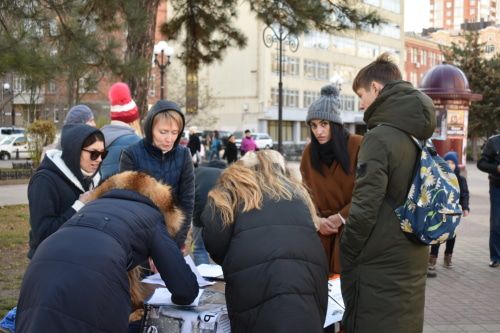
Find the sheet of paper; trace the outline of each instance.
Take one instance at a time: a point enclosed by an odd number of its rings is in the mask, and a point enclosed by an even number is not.
[[[223,278],[223,273],[222,268],[220,265],[210,264],[202,264],[197,266],[197,268],[202,277],[209,278]]]
[[[172,302],[171,297],[173,295],[169,292],[167,288],[157,288],[149,300],[146,301],[147,304],[158,305],[176,305],[176,304]],[[197,297],[196,298],[189,306],[198,306],[200,298],[204,290],[200,289]]]
[[[341,321],[344,312],[345,306],[342,297],[340,283],[340,278],[336,278],[328,281],[328,304],[324,327],[330,326],[334,323]]]
[[[192,259],[189,255],[188,255],[184,257],[185,260],[193,272],[196,276],[198,284],[200,288],[206,286],[215,284],[215,282],[213,282],[209,281],[204,278],[203,277],[198,270]]]

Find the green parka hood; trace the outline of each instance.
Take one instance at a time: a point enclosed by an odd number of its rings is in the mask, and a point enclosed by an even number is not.
[[[434,106],[432,101],[429,97],[413,87],[409,82],[399,80],[391,82],[385,85],[376,99],[366,110],[364,116],[364,120],[369,130],[381,124],[386,124],[397,128],[421,140],[427,139],[431,137],[436,125],[436,119]]]

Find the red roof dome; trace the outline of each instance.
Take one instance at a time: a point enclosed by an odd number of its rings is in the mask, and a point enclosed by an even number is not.
[[[424,76],[419,89],[430,97],[432,98],[453,99],[479,100],[483,97],[479,94],[475,94],[471,92],[467,78],[461,69],[455,66],[445,63],[432,67]]]

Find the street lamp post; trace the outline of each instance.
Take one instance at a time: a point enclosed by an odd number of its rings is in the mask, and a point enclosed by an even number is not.
[[[270,48],[276,41],[278,45],[279,68],[278,69],[279,74],[278,93],[278,151],[283,154],[282,143],[282,128],[283,106],[283,98],[282,75],[283,72],[282,65],[283,44],[287,45],[291,52],[296,52],[298,48],[298,38],[294,35],[289,33],[287,29],[279,23],[275,25],[267,25],[263,32],[263,40],[266,47]]]
[[[3,86],[3,96],[2,103],[4,103],[4,107],[8,105],[10,106],[11,120],[12,120],[11,123],[14,128],[15,125],[15,114],[13,108],[13,101],[11,100],[6,103],[5,104],[4,99],[6,95],[10,95],[12,92],[11,87],[9,83],[4,83]],[[9,99],[13,98],[14,97],[8,96]],[[3,115],[5,113],[3,109],[2,111]],[[3,120],[3,116],[2,114],[2,118]]]
[[[169,46],[167,42],[162,40],[157,43],[154,47],[154,62],[160,70],[160,98],[164,100],[164,76],[166,67],[170,64],[170,59],[174,52],[173,48]],[[165,54],[167,58],[165,62]],[[160,60],[157,59],[159,55]]]

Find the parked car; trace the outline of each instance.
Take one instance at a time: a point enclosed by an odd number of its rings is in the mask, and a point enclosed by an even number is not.
[[[273,140],[268,133],[252,133],[251,135],[255,142],[258,149],[269,149],[273,148]]]
[[[235,144],[238,150],[240,149],[242,139],[244,135],[244,132],[242,131],[236,131],[232,133],[234,134],[236,141],[235,139]]]
[[[23,134],[25,133],[25,129],[24,128],[14,127],[0,127],[0,139],[10,136],[14,134]]]
[[[4,160],[8,160],[12,158],[31,158],[30,153],[28,141],[27,137],[23,134],[15,134],[8,137],[3,141],[1,142],[0,147],[0,159]]]

